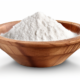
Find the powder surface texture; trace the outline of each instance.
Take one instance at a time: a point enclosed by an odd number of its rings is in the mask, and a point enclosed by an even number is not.
[[[36,13],[31,16],[29,16],[21,21],[15,25],[12,27],[14,28],[12,28],[7,32],[3,34],[1,34],[1,36],[12,39],[24,41],[54,41],[68,39],[74,37],[75,37],[76,34],[72,32],[69,30],[68,30],[55,20],[50,17],[43,14],[39,12]]]

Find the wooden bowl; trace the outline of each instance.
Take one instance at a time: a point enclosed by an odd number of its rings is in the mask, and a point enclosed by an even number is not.
[[[79,36],[65,40],[54,41],[42,42],[25,41],[21,41],[7,38],[0,36],[0,48],[4,51],[10,56],[17,62],[22,65],[26,66],[37,67],[49,67],[57,65],[62,63],[72,54],[80,47],[80,36]],[[80,31],[80,24],[75,23],[66,21],[56,20],[59,22],[65,27],[73,32],[79,33]],[[12,26],[18,23],[19,22],[21,21],[13,21],[15,22],[11,22],[5,23],[0,25],[0,33],[4,33],[8,31],[12,28]]]

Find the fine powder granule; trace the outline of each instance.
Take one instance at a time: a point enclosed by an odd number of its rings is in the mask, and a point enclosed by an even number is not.
[[[74,33],[69,30],[68,30],[55,20],[50,17],[43,14],[39,12],[36,13],[31,16],[29,16],[21,21],[15,25],[14,25],[12,29],[11,29],[7,32],[3,34],[2,32],[1,36],[12,39],[24,41],[54,41],[68,39],[74,37],[75,37],[76,33]]]

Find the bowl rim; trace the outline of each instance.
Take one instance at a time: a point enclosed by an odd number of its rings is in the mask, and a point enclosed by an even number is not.
[[[6,41],[11,43],[23,44],[23,45],[31,46],[31,47],[54,47],[55,45],[57,48],[58,46],[66,46],[66,45],[76,44],[80,42],[80,36],[77,36],[69,39],[59,40],[59,41],[20,41],[20,40],[9,39],[10,38],[2,37],[1,35],[0,38],[1,41],[5,41],[6,42]],[[63,22],[64,23],[70,24],[71,26],[72,24],[75,25],[76,27],[77,25],[80,26],[80,24],[77,23],[71,22],[70,21],[56,20],[61,23]],[[11,23],[16,23],[16,24],[22,20],[18,20],[18,21],[7,22],[7,23],[0,24],[1,27],[2,25],[11,24]],[[74,23],[74,24],[73,23]],[[0,42],[1,43],[1,42]]]

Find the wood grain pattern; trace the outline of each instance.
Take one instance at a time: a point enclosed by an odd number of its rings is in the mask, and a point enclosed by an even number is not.
[[[49,67],[57,65],[62,63],[72,54],[78,49],[80,48],[80,36],[77,36],[77,37],[65,40],[56,41],[40,42],[36,42],[22,41],[16,40],[5,38],[1,36],[0,37],[0,48],[4,51],[17,62],[22,65],[26,66],[35,67]],[[66,28],[78,34],[80,33],[80,24],[75,23],[66,21],[56,20],[59,22]],[[13,21],[15,22],[11,22],[5,23],[0,25],[1,29],[0,27],[0,33],[6,32],[9,31],[10,28],[12,28],[12,26],[21,21]],[[5,28],[7,29],[4,29]]]

